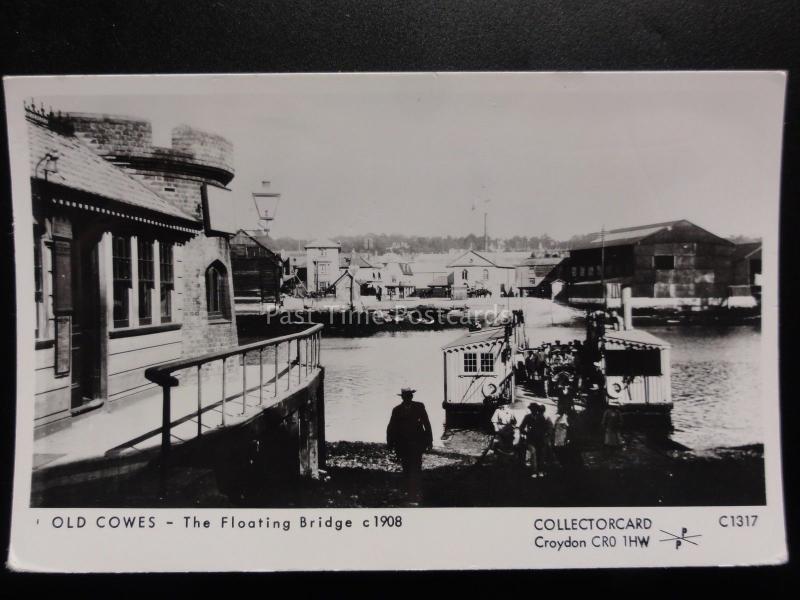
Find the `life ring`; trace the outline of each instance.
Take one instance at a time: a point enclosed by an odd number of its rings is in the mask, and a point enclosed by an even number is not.
[[[623,384],[619,382],[615,382],[606,386],[606,394],[609,398],[613,399],[617,399],[621,396],[624,389]]]
[[[482,393],[485,398],[490,398],[495,396],[498,390],[497,385],[490,381],[488,381],[483,384],[482,389]]]

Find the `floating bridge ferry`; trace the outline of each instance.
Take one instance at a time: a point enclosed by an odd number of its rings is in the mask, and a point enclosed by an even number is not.
[[[524,330],[524,316],[521,311],[514,311],[509,321],[501,326],[474,330],[443,346],[444,368],[444,407],[449,425],[464,422],[467,418],[485,422],[498,405],[529,401],[538,401],[555,406],[557,389],[567,387],[572,393],[575,406],[581,409],[592,407],[615,407],[625,416],[654,417],[659,421],[669,423],[672,407],[670,345],[651,333],[633,328],[630,310],[626,306],[623,319],[608,321],[606,314],[596,313],[587,323],[586,340],[572,340],[566,343],[529,345]]]

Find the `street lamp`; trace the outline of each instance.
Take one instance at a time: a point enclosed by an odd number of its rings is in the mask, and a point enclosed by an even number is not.
[[[262,229],[267,233],[269,232],[269,223],[275,219],[278,205],[281,195],[280,193],[264,192],[253,192],[252,195],[256,210],[259,216],[259,221],[263,221]]]

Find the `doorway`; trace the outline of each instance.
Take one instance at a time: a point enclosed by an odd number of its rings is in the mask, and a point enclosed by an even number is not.
[[[71,407],[72,411],[96,404],[102,393],[102,364],[100,314],[99,247],[99,236],[93,232],[75,228],[72,250],[72,293],[73,307],[71,345],[72,372],[71,393]]]

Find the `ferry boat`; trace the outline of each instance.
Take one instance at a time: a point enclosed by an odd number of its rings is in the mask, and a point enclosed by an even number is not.
[[[633,417],[655,417],[654,425],[670,424],[672,406],[670,344],[648,332],[633,328],[630,310],[626,308],[624,319],[612,320],[599,310],[587,323],[586,339],[529,346],[524,334],[524,316],[516,310],[511,322],[503,326],[471,331],[443,347],[444,363],[444,407],[449,425],[464,421],[465,416],[478,417],[485,422],[498,405],[540,400],[553,407],[556,403],[556,389],[567,386],[571,391],[577,409],[615,407],[628,422]],[[536,365],[531,373],[530,365]]]
[[[524,344],[523,316],[522,311],[511,311],[506,321],[497,325],[474,329],[443,346],[444,390],[443,406],[448,424],[473,420],[477,418],[488,417],[498,404],[513,402],[515,374],[513,359]]]

